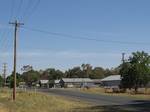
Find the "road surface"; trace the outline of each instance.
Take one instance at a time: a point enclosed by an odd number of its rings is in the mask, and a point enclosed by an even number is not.
[[[139,101],[137,102],[136,103],[137,99],[128,97],[116,96],[112,96],[104,95],[96,94],[84,93],[77,90],[76,91],[63,89],[51,89],[47,90],[42,89],[40,90],[39,91],[53,94],[63,96],[70,98],[78,99],[82,101],[85,101],[91,103],[95,105],[119,105],[132,104],[139,103]]]

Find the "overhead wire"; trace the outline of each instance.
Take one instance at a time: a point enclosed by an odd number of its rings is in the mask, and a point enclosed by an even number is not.
[[[23,3],[23,0],[20,0],[17,11],[18,11],[17,14],[17,19],[20,19],[21,18],[20,15]]]
[[[11,46],[10,47],[11,42],[10,44],[11,40],[11,38],[9,38],[10,28],[8,27],[5,29],[4,30],[2,33],[1,38],[4,39],[0,41],[2,43],[0,45],[2,46],[0,48],[3,55],[1,59],[1,61],[7,61],[5,60],[6,58],[4,55],[5,53],[9,51],[9,49]],[[8,21],[7,22],[11,20],[13,18],[15,7],[15,0],[12,0],[10,10],[10,16],[8,16]]]
[[[32,1],[34,0],[27,0],[27,4],[24,10],[24,12],[22,12],[22,20],[25,19],[29,12],[28,12],[32,5]]]
[[[131,42],[125,41],[121,41],[111,40],[107,40],[101,39],[93,38],[86,36],[77,36],[63,33],[53,32],[43,30],[34,28],[26,27],[22,26],[21,28],[32,31],[37,32],[43,33],[46,34],[58,36],[57,38],[61,39],[61,38],[76,39],[91,41],[102,42],[106,43],[119,44],[134,45],[148,45],[149,47],[150,43],[142,42],[133,42],[129,41]],[[50,37],[53,38],[55,37]]]
[[[28,1],[28,5],[27,6],[26,9],[32,9],[28,13],[24,13],[23,18],[22,20],[26,23],[27,21],[29,21],[29,20],[33,13],[36,11],[36,9],[37,9],[40,3],[40,0],[36,0],[36,2],[33,4],[33,2],[31,3],[31,0]],[[33,6],[32,6],[33,5]],[[31,6],[32,6],[32,7]]]

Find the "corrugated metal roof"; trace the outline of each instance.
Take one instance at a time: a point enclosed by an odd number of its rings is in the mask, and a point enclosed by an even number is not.
[[[40,80],[41,83],[44,84],[48,83],[50,81],[48,80]]]
[[[61,81],[59,80],[55,80],[54,83],[57,84]]]
[[[89,78],[62,78],[62,79],[65,83],[69,83],[80,82],[92,82],[94,81]],[[59,83],[60,80],[55,80],[55,83]]]
[[[65,82],[94,82],[89,78],[63,78],[62,80]]]
[[[106,77],[100,81],[110,81],[117,80],[121,80],[121,76],[119,75],[113,75]]]

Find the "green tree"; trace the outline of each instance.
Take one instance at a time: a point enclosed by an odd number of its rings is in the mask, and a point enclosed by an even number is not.
[[[70,78],[82,78],[86,77],[86,74],[84,74],[80,67],[75,67],[71,69],[69,69],[69,70],[65,72],[65,77]]]
[[[14,80],[13,71],[12,74],[6,78],[6,82],[9,84],[10,88],[13,88],[14,84]],[[19,86],[19,82],[22,82],[23,80],[21,76],[21,74],[17,73],[16,74],[16,86]]]
[[[40,73],[39,72],[34,70],[29,70],[31,71],[23,72],[22,77],[23,79],[26,83],[27,84],[30,86],[33,84],[31,83],[38,81],[40,77]]]
[[[107,69],[109,68],[105,69],[105,73],[104,76],[106,77],[112,75],[118,75],[119,73],[119,69],[120,71],[119,67],[115,68]]]
[[[122,76],[122,86],[126,88],[134,88],[137,93],[138,88],[142,86],[144,86],[145,87],[150,80],[150,58],[149,54],[144,52],[145,51],[140,52],[139,51],[132,53],[132,55],[133,56],[129,57],[128,62],[127,62],[123,64],[121,69],[120,72]]]
[[[45,70],[41,76],[41,78],[45,78],[51,80],[61,79],[64,75],[62,71],[54,69],[55,68],[49,68]]]
[[[83,71],[86,75],[86,77],[89,77],[91,75],[92,71],[92,66],[89,64],[82,64],[81,66]]]
[[[3,79],[1,75],[0,76],[0,87],[2,87],[3,83]]]
[[[104,78],[105,70],[101,67],[95,67],[92,71],[92,72],[89,77],[93,79],[99,79]]]

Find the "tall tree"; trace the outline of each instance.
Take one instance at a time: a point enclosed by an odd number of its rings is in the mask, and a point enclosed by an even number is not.
[[[3,83],[3,79],[1,75],[0,76],[0,87],[2,87]]]
[[[149,54],[144,52],[145,51],[140,52],[138,51],[131,54],[133,55],[129,57],[128,62],[124,63],[122,66],[121,70],[120,70],[122,77],[122,86],[125,87],[131,88],[131,87],[135,89],[136,93],[137,91],[137,89],[142,86],[146,86],[147,84],[150,80],[150,58]],[[129,85],[126,85],[127,84]]]
[[[26,83],[30,86],[33,84],[31,83],[38,81],[40,76],[39,72],[34,70],[29,70],[31,71],[23,72],[22,77]]]
[[[64,75],[62,71],[54,69],[55,68],[49,68],[45,70],[41,76],[41,78],[45,78],[51,80],[61,79],[63,76]]]
[[[92,72],[92,66],[89,64],[82,64],[81,66],[84,73],[85,71],[86,77],[89,77]]]
[[[6,82],[9,84],[10,88],[13,88],[14,82],[13,71],[12,74],[6,78]],[[22,76],[20,75],[22,74],[16,73],[16,86],[19,86],[19,82],[22,82],[23,80]]]
[[[92,72],[89,77],[93,79],[99,79],[104,78],[105,70],[101,67],[95,67],[92,71]]]
[[[69,69],[69,70],[65,72],[65,76],[68,78],[82,78],[86,77],[86,74],[84,74],[80,67],[75,67],[71,69]]]

